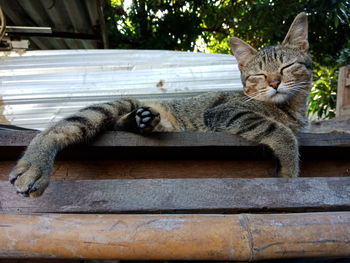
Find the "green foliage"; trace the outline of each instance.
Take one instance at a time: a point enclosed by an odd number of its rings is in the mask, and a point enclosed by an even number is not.
[[[350,0],[300,0],[296,1],[274,0],[260,0],[244,1],[216,0],[212,1],[196,0],[185,1],[181,0],[110,0],[110,4],[105,11],[111,47],[116,48],[145,49],[164,49],[177,50],[204,51],[230,54],[229,40],[231,36],[239,37],[258,48],[281,42],[296,14],[303,11],[308,13],[310,26],[309,34],[310,48],[314,63],[314,84],[310,97],[310,113],[316,115],[320,118],[329,118],[334,116],[336,91],[337,69],[341,66],[350,63]]]
[[[328,67],[322,66],[317,63],[314,63],[313,74],[314,72],[314,80],[310,94],[309,110],[309,114],[314,115],[321,119],[326,119],[335,117],[336,98],[337,84],[337,68]]]
[[[111,7],[106,10],[111,46],[117,48],[148,49],[193,50],[195,39],[201,34],[201,28],[200,26],[201,20],[198,15],[198,8],[197,1],[179,1],[169,0],[165,1],[157,0],[151,1],[134,1],[127,11],[119,4],[124,1],[113,1]]]

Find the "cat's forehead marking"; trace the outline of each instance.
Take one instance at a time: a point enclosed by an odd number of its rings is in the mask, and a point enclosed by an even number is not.
[[[254,59],[249,63],[247,73],[248,71],[250,75],[260,71],[267,72],[279,72],[281,65],[287,64],[292,61],[296,61],[297,57],[298,57],[296,53],[291,51],[287,50],[280,46],[269,46],[265,48],[258,51]]]
[[[278,70],[278,69],[280,62],[277,58],[277,57],[281,57],[277,55],[277,50],[273,47],[268,47],[262,50],[261,49],[261,54],[263,62],[264,69],[267,71],[274,71]]]
[[[249,63],[248,67],[250,72],[253,71],[253,72],[258,71],[273,71],[277,69],[282,60],[282,57],[274,47],[268,47],[257,52],[257,53],[254,59]]]

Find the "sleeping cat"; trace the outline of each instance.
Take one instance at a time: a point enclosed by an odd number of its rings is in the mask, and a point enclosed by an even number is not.
[[[307,17],[305,13],[300,13],[293,22],[282,44],[270,47],[257,51],[248,44],[241,40],[233,37],[230,42],[233,53],[239,64],[243,88],[243,92],[215,92],[191,98],[182,99],[161,103],[145,103],[132,99],[120,99],[113,102],[97,104],[82,109],[75,114],[60,121],[36,136],[32,141],[21,159],[10,173],[9,177],[17,192],[25,196],[39,197],[48,185],[56,153],[69,145],[85,141],[94,137],[105,130],[112,128],[145,134],[154,131],[210,131],[225,132],[238,135],[250,141],[270,146],[280,163],[280,175],[284,177],[297,177],[299,173],[298,152],[298,142],[294,134],[306,125],[306,102],[311,80],[311,59],[307,53],[308,49],[308,30]]]

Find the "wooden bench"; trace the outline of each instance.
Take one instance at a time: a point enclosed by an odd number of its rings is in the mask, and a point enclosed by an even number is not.
[[[275,166],[271,152],[268,148],[249,143],[235,136],[219,133],[160,133],[145,137],[129,133],[107,132],[91,144],[71,147],[60,153],[56,161],[50,186],[42,197],[37,199],[25,198],[16,194],[7,180],[8,171],[37,132],[29,131],[0,131],[0,258],[38,258],[93,259],[128,259],[173,260],[177,259],[218,260],[238,260],[243,261],[265,259],[307,257],[350,257],[350,134],[299,134],[301,153],[301,177],[290,179],[273,177]]]

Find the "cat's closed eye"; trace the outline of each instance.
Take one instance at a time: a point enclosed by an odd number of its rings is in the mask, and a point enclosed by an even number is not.
[[[291,63],[290,63],[284,66],[280,69],[280,74],[284,75],[283,74],[284,70],[285,70],[293,66],[294,66],[295,62]]]
[[[292,76],[298,78],[300,78],[300,80],[305,79],[303,78],[308,79],[310,76],[310,72],[306,67],[304,64],[298,63],[296,62],[292,64],[281,69],[281,74],[287,76]]]
[[[264,80],[268,77],[264,74],[253,74],[255,75],[251,75],[246,78],[247,81],[251,82],[255,82],[263,80]]]

